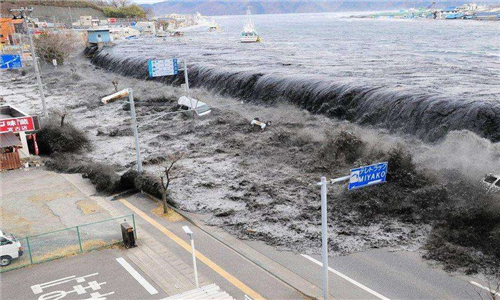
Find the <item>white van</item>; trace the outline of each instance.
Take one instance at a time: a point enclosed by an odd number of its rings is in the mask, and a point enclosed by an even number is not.
[[[10,265],[13,259],[17,259],[23,255],[22,247],[20,242],[14,235],[5,233],[0,230],[0,266],[2,267]]]
[[[211,111],[210,107],[205,103],[196,99],[187,97],[185,96],[181,96],[178,101],[178,106],[183,109],[190,110],[194,108],[196,113],[198,116],[202,116],[210,113]]]

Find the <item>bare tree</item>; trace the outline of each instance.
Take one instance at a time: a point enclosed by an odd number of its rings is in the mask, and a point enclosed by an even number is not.
[[[169,155],[165,166],[162,168],[160,177],[161,179],[162,198],[163,206],[163,212],[166,214],[168,211],[167,201],[167,197],[168,189],[172,180],[176,178],[172,176],[172,170],[174,166],[178,161],[182,159],[183,155],[181,153],[177,153],[175,154]]]
[[[58,116],[59,118],[60,116],[60,126],[63,127],[64,127],[64,122],[66,117],[68,113],[67,109],[65,108],[57,108],[52,110],[53,114]]]
[[[77,50],[83,47],[83,43],[81,41],[78,36],[70,32],[61,32],[57,33],[44,33],[39,35],[34,39],[35,43],[35,47],[37,55],[42,58],[44,62],[51,63],[55,59],[59,65],[63,65],[65,59],[69,57],[73,53]]]
[[[122,7],[129,6],[131,4],[131,0],[109,0],[109,4],[114,7]]]
[[[151,7],[143,7],[143,9],[147,17],[149,18],[154,16],[154,13]]]

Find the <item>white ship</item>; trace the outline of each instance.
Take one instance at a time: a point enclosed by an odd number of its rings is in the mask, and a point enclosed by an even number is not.
[[[220,27],[219,26],[215,20],[211,19],[209,23],[208,28],[209,32],[217,32],[221,31]]]
[[[252,43],[259,42],[261,41],[260,37],[256,31],[253,23],[251,18],[251,14],[250,7],[248,7],[247,12],[247,20],[245,24],[241,33],[240,41],[243,43]]]

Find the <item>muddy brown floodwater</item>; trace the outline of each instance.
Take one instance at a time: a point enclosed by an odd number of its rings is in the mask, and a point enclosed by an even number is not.
[[[422,190],[428,181],[417,181],[420,173],[431,174],[433,184],[450,182],[447,175],[452,168],[462,178],[479,183],[484,173],[497,172],[500,168],[498,145],[467,131],[451,132],[446,138],[435,144],[426,144],[412,137],[389,134],[383,130],[351,124],[316,115],[287,104],[274,105],[242,102],[233,98],[219,96],[202,89],[194,89],[192,95],[212,106],[212,114],[197,119],[185,112],[176,112],[176,100],[184,91],[179,87],[168,86],[161,83],[124,77],[97,68],[80,56],[58,69],[45,66],[43,70],[50,110],[67,110],[67,120],[85,131],[92,143],[92,150],[74,155],[76,161],[95,161],[117,166],[124,172],[135,164],[132,132],[128,104],[117,102],[104,106],[100,105],[100,98],[114,92],[112,81],[119,81],[119,89],[132,87],[136,98],[142,153],[146,171],[157,177],[167,154],[182,152],[184,157],[173,171],[172,196],[182,210],[211,214],[210,224],[222,227],[241,238],[257,239],[280,248],[306,253],[318,253],[320,246],[320,190],[316,184],[322,176],[332,177],[348,175],[351,167],[393,158],[389,153],[395,149],[405,149],[415,165],[415,170],[405,171],[415,188]],[[329,215],[330,251],[331,255],[341,255],[373,248],[418,249],[424,244],[433,224],[416,215],[386,214],[365,214],[366,209],[358,205],[364,194],[348,195],[343,185],[329,186]],[[2,82],[1,92],[5,101],[32,111],[39,109],[33,78],[12,72]],[[394,179],[376,192],[391,191],[391,197],[405,197],[414,193],[403,179]],[[251,126],[250,121],[256,117],[273,123],[263,132]],[[348,156],[354,148],[357,154],[353,157]]]

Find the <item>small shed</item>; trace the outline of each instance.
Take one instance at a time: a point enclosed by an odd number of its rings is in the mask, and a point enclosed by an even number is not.
[[[23,147],[21,140],[12,132],[6,132],[4,133],[0,133],[0,170],[8,170],[17,169],[21,168],[21,165],[19,149]]]
[[[30,157],[30,153],[28,140],[32,140],[33,148],[37,150],[35,131],[40,128],[39,124],[38,117],[30,115],[11,105],[0,105],[0,131],[1,137],[0,158],[7,153],[16,152],[16,155],[21,157],[19,158],[26,158]],[[20,140],[21,145],[17,145],[17,140]]]
[[[87,31],[88,35],[88,39],[87,43],[90,45],[107,46],[112,46],[112,42],[113,40],[109,29],[88,29]]]

